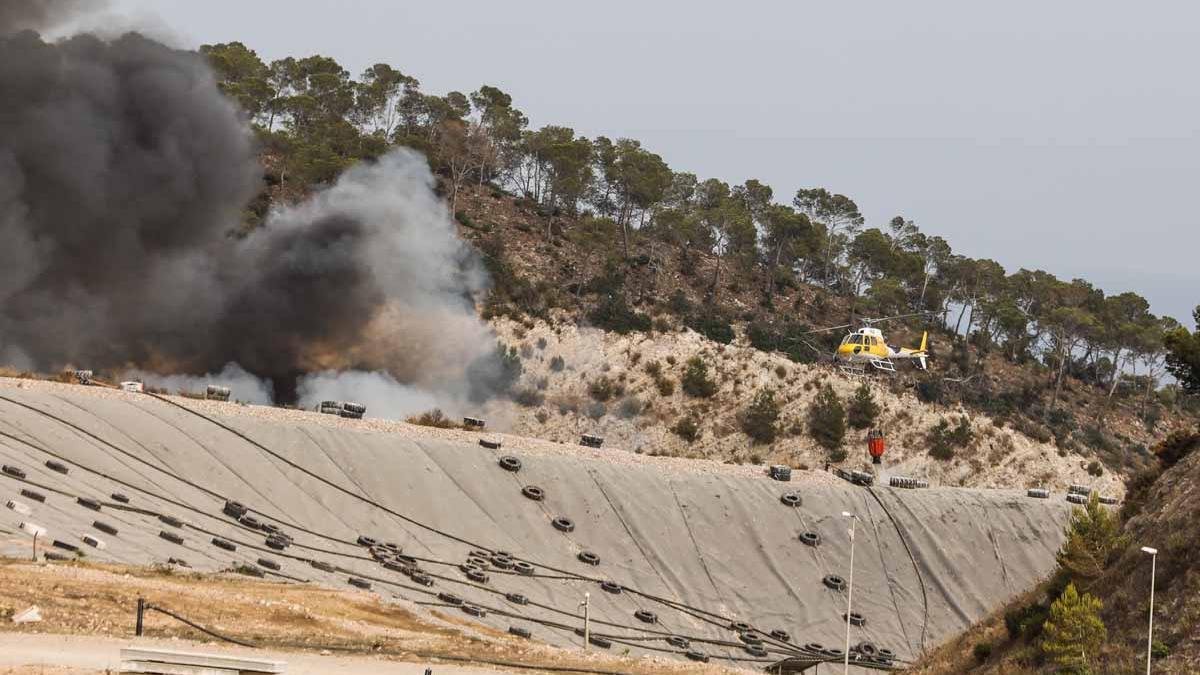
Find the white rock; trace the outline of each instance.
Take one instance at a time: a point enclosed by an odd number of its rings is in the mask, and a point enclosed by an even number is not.
[[[20,624],[25,623],[39,622],[43,620],[40,612],[40,608],[35,605],[13,615],[12,622]]]

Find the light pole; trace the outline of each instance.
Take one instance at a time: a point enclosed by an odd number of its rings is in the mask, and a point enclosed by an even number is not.
[[[1150,547],[1142,547],[1141,551],[1150,555],[1152,560],[1149,611],[1149,623],[1147,643],[1146,668],[1147,675],[1150,675],[1152,663],[1153,627],[1153,615],[1155,576],[1156,560],[1157,549]]]
[[[589,649],[590,637],[590,592],[585,592],[584,599],[580,606],[583,610],[584,626],[584,644],[583,646],[585,651]]]
[[[844,654],[844,673],[848,675],[849,671],[851,614],[854,572],[854,549],[856,524],[858,520],[857,516],[849,512],[843,512],[842,516],[851,519],[851,526],[849,532],[851,546],[850,547],[850,565],[848,585],[847,607],[846,614],[846,632]]]

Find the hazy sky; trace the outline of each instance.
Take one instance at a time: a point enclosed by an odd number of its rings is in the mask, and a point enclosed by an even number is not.
[[[115,9],[140,26],[155,26],[183,46],[240,39],[266,59],[320,53],[334,57],[355,74],[374,62],[386,62],[420,79],[426,92],[471,91],[486,82],[509,92],[534,125],[563,124],[587,136],[635,137],[677,169],[734,182],[754,177],[771,185],[785,204],[798,187],[822,186],[852,196],[874,227],[901,213],[967,255],[994,258],[1010,270],[1037,266],[1066,279],[1082,275],[1111,293],[1132,290],[1147,295],[1157,313],[1171,314],[1191,326],[1190,311],[1200,300],[1200,229],[1193,191],[1200,187],[1200,4],[1184,2],[810,2],[690,1],[537,2],[366,0],[114,0]]]

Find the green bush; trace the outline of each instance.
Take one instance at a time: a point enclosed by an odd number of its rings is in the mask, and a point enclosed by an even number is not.
[[[674,394],[675,388],[675,384],[672,379],[665,377],[660,377],[655,380],[656,387],[661,396],[668,397]]]
[[[1154,640],[1151,644],[1151,655],[1153,659],[1160,659],[1165,658],[1170,655],[1170,649],[1168,645],[1159,640]]]
[[[1104,603],[1087,593],[1080,595],[1073,584],[1069,584],[1059,598],[1053,603],[1043,628],[1042,650],[1060,672],[1089,673],[1089,658],[1097,653],[1099,647],[1107,640],[1107,630],[1099,614]]]
[[[549,367],[551,371],[556,372],[561,372],[565,367],[565,362],[562,356],[555,356],[550,359],[549,363]]]
[[[608,402],[614,395],[617,388],[616,384],[606,375],[602,375],[590,383],[589,388],[589,394],[595,400],[599,402]]]
[[[845,412],[841,401],[830,385],[826,384],[822,388],[808,410],[809,433],[819,445],[831,451],[840,447],[845,437],[846,429]]]
[[[1035,637],[1039,634],[1048,613],[1047,608],[1040,604],[1035,603],[1011,610],[1005,613],[1004,620],[1009,639],[1014,641],[1023,637],[1029,638]]]
[[[942,402],[944,392],[941,380],[933,376],[927,376],[917,381],[915,389],[918,400],[924,403],[938,403]]]
[[[699,436],[700,431],[697,423],[690,415],[679,419],[671,429],[672,432],[689,443],[694,442]]]
[[[607,297],[598,304],[588,315],[589,321],[596,327],[623,335],[633,332],[648,332],[651,328],[651,321],[649,317],[628,307],[623,294],[616,293]]]
[[[773,351],[778,349],[778,337],[772,326],[763,322],[756,321],[751,323],[747,326],[746,333],[749,344],[756,349],[764,351]]]
[[[593,420],[598,420],[607,414],[607,406],[603,403],[598,401],[589,404],[586,410],[586,415]]]
[[[690,396],[701,398],[708,398],[715,395],[718,388],[716,382],[711,379],[708,374],[708,367],[701,357],[695,356],[688,360],[681,384],[684,392]]]
[[[857,389],[847,408],[847,420],[850,426],[856,429],[865,429],[872,426],[880,413],[880,407],[875,401],[868,385],[864,382]]]
[[[516,390],[513,394],[512,399],[519,405],[526,407],[534,407],[541,406],[544,402],[544,395],[540,392],[532,388],[525,387]]]
[[[989,642],[983,642],[975,644],[972,651],[974,659],[979,663],[986,662],[993,652],[993,645]]]
[[[728,317],[715,310],[709,310],[688,316],[685,322],[688,327],[709,339],[722,344],[731,344],[735,335],[731,322]]]
[[[958,420],[957,424],[952,427],[948,419],[942,418],[937,425],[928,432],[928,440],[930,447],[929,454],[936,459],[947,461],[954,457],[956,449],[964,449],[970,446],[974,439],[974,435],[967,417],[962,415]]]
[[[779,403],[776,401],[774,393],[771,389],[763,389],[758,391],[749,406],[740,416],[741,429],[755,441],[761,443],[772,443],[778,435],[778,422],[781,412]]]
[[[1094,477],[1099,477],[1103,475],[1104,471],[1103,465],[1098,460],[1092,460],[1087,467],[1088,474]]]

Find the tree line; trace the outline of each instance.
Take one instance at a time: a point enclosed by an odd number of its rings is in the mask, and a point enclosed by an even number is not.
[[[1145,298],[1131,292],[1110,296],[1084,279],[1062,280],[1045,271],[1023,269],[1009,274],[997,261],[956,254],[946,239],[923,232],[913,220],[899,215],[881,227],[869,227],[854,199],[822,187],[800,188],[787,200],[778,200],[771,187],[753,178],[736,185],[674,169],[635,139],[585,138],[566,126],[548,125],[534,130],[508,94],[487,84],[468,94],[456,91],[441,95],[424,92],[416,78],[388,64],[375,64],[355,77],[334,59],[318,55],[265,62],[244,44],[234,42],[200,47],[216,72],[221,90],[240,104],[268,150],[280,158],[274,180],[314,186],[332,181],[349,165],[401,145],[423,151],[443,183],[452,213],[464,185],[491,185],[527,199],[545,213],[573,216],[560,221],[596,233],[613,258],[629,263],[640,242],[654,241],[678,253],[687,268],[699,257],[711,264],[709,291],[714,302],[728,269],[757,278],[767,307],[782,288],[805,282],[847,299],[861,313],[879,316],[923,311],[938,319],[945,329],[1018,364],[1035,360],[1053,370],[1052,406],[1060,396],[1064,377],[1069,373],[1103,388],[1111,398],[1121,386],[1136,388],[1148,398],[1168,367],[1192,390],[1200,386],[1181,375],[1179,349],[1195,349],[1186,330],[1171,318],[1153,315]]]

